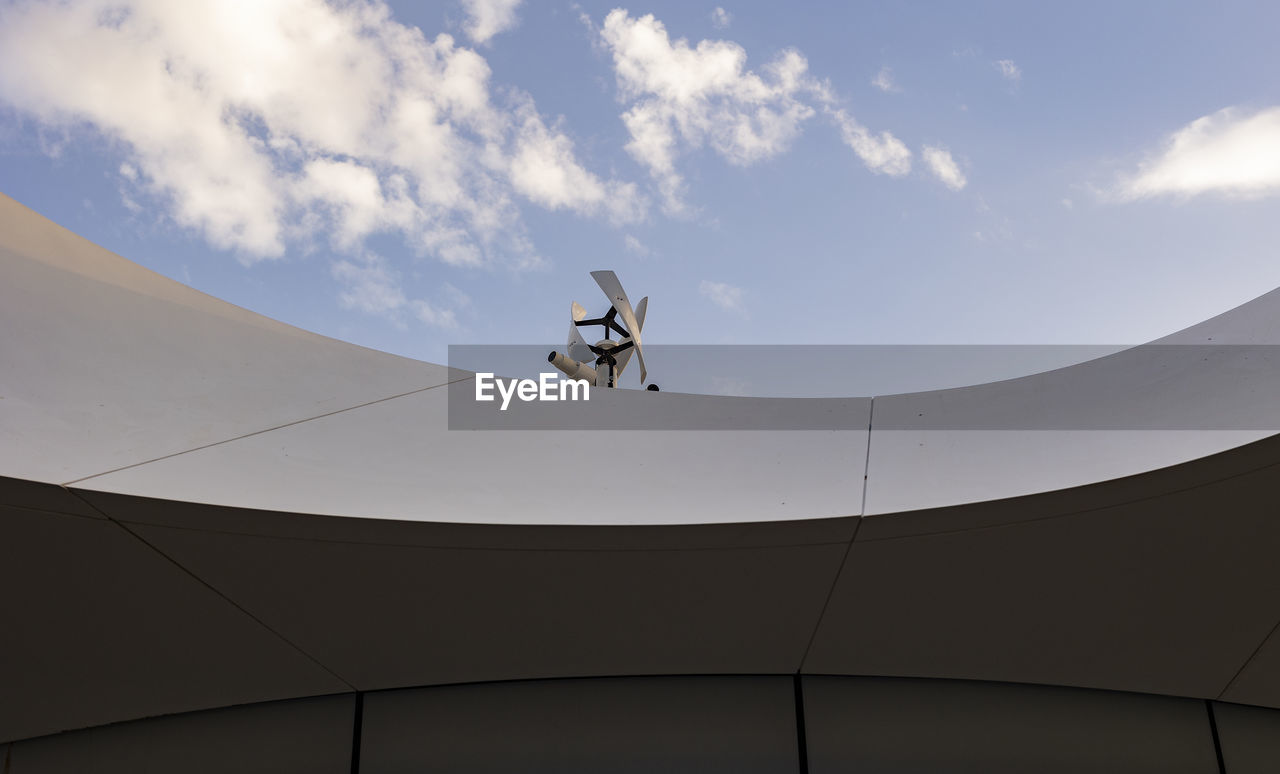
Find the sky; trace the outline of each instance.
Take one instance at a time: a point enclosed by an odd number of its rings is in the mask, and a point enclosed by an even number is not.
[[[1280,60],[1280,3],[1108,3],[613,3],[495,0],[419,3],[184,0],[0,2],[0,191],[100,245],[207,293],[288,323],[376,349],[439,362],[457,344],[562,344],[572,300],[598,312],[608,308],[589,271],[616,270],[633,301],[650,296],[645,344],[1116,344],[1144,342],[1207,318],[1280,286]]]

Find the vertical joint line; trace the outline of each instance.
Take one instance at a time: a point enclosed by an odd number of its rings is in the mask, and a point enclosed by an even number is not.
[[[798,774],[808,774],[807,737],[805,722],[803,690],[801,673],[794,673],[793,678],[797,742],[798,754]]]
[[[1226,769],[1219,736],[1213,704],[1212,700],[1206,698],[1205,703],[1208,716],[1209,724],[1216,757],[1219,774],[1226,774]]]
[[[361,750],[362,725],[363,713],[364,693],[357,691],[355,697],[351,751],[350,774],[359,774]]]
[[[871,451],[874,410],[874,395],[870,399],[868,426],[868,435],[864,460],[864,473],[862,487],[862,495],[859,516],[865,516],[866,512],[867,493],[869,488],[869,467]]]

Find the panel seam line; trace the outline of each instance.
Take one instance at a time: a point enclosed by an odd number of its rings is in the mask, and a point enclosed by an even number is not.
[[[147,547],[250,619],[303,656],[322,670],[354,692],[359,692],[354,685],[312,655],[220,590],[152,543],[75,492],[68,489],[67,491],[83,501],[87,505],[100,513],[110,522]]]
[[[1277,621],[1236,671],[1216,698],[1220,700],[1225,700],[1224,698],[1249,665],[1280,628],[1280,621]]]
[[[432,390],[469,380],[474,377],[467,377],[412,390],[340,409],[270,427],[202,445],[169,454],[104,471],[62,483],[61,486],[66,487],[95,478],[146,465],[205,449],[313,421],[385,402]]]
[[[866,513],[866,508],[869,486],[869,466],[871,454],[874,422],[874,406],[875,398],[873,395],[870,399],[867,435],[867,441],[864,459],[864,469],[861,504],[859,514],[860,517],[865,517]]]
[[[862,504],[857,519],[836,573],[827,593],[813,629],[807,642],[796,672],[797,676],[802,673],[806,662],[842,574],[846,565],[859,528],[865,517],[865,507],[869,477],[869,465],[874,414],[874,395],[869,406],[866,453],[864,457],[864,474],[862,492]]]
[[[860,516],[854,524],[854,530],[847,544],[838,569],[825,597],[823,605],[807,643],[799,665],[795,674],[802,674],[806,662],[833,596],[836,588],[845,568],[860,525],[863,520]]]

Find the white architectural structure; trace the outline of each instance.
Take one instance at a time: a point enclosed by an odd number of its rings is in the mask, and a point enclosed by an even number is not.
[[[784,400],[600,390],[581,409],[623,413],[669,426],[685,416],[713,429],[623,432],[610,463],[636,472],[645,493],[607,509],[564,507],[575,494],[564,471],[591,467],[599,449],[562,430],[449,431],[449,384],[466,385],[472,374],[360,348],[266,319],[146,271],[0,196],[0,758],[7,774],[59,771],[792,771],[880,770],[1262,772],[1279,766],[1280,658],[1280,354],[1280,293],[1275,292],[1163,341],[1053,372],[961,389],[870,398]]]

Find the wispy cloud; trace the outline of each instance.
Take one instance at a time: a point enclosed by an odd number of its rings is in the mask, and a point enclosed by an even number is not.
[[[963,189],[967,183],[967,179],[948,150],[944,148],[927,145],[923,147],[921,155],[930,172],[940,181],[949,188],[956,191]]]
[[[844,141],[872,172],[897,177],[905,175],[911,170],[911,152],[904,143],[888,131],[881,132],[878,136],[871,133],[867,128],[841,109],[828,111],[839,128]]]
[[[344,286],[339,301],[344,308],[355,309],[365,313],[384,316],[391,316],[407,303],[398,275],[385,259],[374,255],[367,255],[355,260],[342,260],[334,262],[331,268],[332,276]]]
[[[634,19],[623,9],[609,12],[598,32],[614,62],[620,100],[628,107],[621,116],[631,136],[625,149],[651,172],[667,213],[687,213],[683,177],[676,164],[682,152],[707,145],[732,164],[744,166],[774,157],[787,150],[819,109],[838,127],[844,140],[873,172],[899,177],[910,170],[911,152],[890,132],[873,133],[839,106],[829,84],[810,75],[806,58],[794,48],[782,52],[756,72],[746,68],[747,52],[734,41],[703,40],[694,45],[684,38],[672,40],[662,22],[650,14]]]
[[[1019,66],[1011,59],[1003,59],[993,62],[993,65],[1007,81],[1016,84],[1020,82],[1022,76],[1022,72]]]
[[[649,248],[633,235],[627,234],[624,239],[624,245],[627,251],[635,255],[642,257],[647,257],[651,252]]]
[[[1114,198],[1125,201],[1164,196],[1187,198],[1207,194],[1216,194],[1236,198],[1256,198],[1280,194],[1280,106],[1249,113],[1237,108],[1228,108],[1200,118],[1175,132],[1133,172],[1123,178],[1111,191]]]
[[[646,205],[635,184],[602,180],[581,166],[576,159],[572,142],[565,134],[547,127],[529,99],[516,112],[518,124],[511,162],[511,181],[514,189],[533,202],[551,210],[566,209],[587,214],[605,213],[613,223],[633,223],[643,218]]]
[[[446,329],[456,329],[458,325],[455,309],[441,307],[437,304],[433,304],[421,299],[417,299],[410,303],[410,308],[414,317],[421,322],[434,327]]]
[[[871,85],[883,92],[890,93],[900,92],[902,90],[895,81],[892,74],[891,68],[884,66],[870,82]]]
[[[730,26],[732,19],[732,15],[722,7],[716,7],[710,15],[713,26],[718,29],[724,29]]]
[[[714,304],[722,309],[745,315],[744,298],[745,293],[743,289],[726,283],[703,280],[699,286],[699,293],[710,300]]]
[[[652,15],[632,19],[625,10],[616,9],[608,14],[599,33],[613,57],[621,99],[630,106],[621,116],[632,138],[625,149],[649,169],[662,195],[665,208],[674,214],[684,211],[683,180],[675,165],[681,146],[696,148],[707,144],[732,164],[748,165],[776,155],[788,147],[815,111],[799,98],[822,87],[808,74],[806,59],[794,50],[785,51],[763,67],[762,75],[746,69],[746,51],[734,42],[703,40],[693,47],[686,39],[671,40],[664,25]]]
[[[646,205],[634,187],[587,171],[565,129],[543,120],[529,96],[513,89],[494,94],[486,59],[443,34],[429,40],[419,29],[397,23],[385,3],[363,0],[333,4],[317,0],[270,0],[241,5],[208,0],[130,0],[108,6],[89,0],[53,4],[24,4],[0,9],[0,99],[47,126],[78,135],[88,126],[124,150],[121,179],[132,200],[146,193],[178,223],[247,261],[282,256],[290,244],[327,240],[335,250],[359,256],[363,240],[376,233],[399,233],[413,250],[454,264],[528,266],[538,262],[520,214],[523,203],[629,223],[642,217]],[[515,3],[472,3],[471,36],[483,40],[512,23]],[[343,296],[352,308],[375,310],[395,300],[378,287],[375,268],[350,263],[373,278]],[[343,281],[356,277],[348,267],[336,270]]]
[[[468,17],[464,30],[473,41],[479,44],[487,44],[491,38],[516,26],[518,22],[516,11],[523,0],[460,0]]]
[[[384,257],[368,252],[357,257],[335,261],[331,266],[331,275],[342,286],[338,301],[342,307],[381,317],[403,326],[407,315],[431,326],[446,329],[458,328],[456,310],[469,304],[470,298],[446,282],[443,288],[444,300],[432,303],[424,299],[410,299],[405,295],[399,273]]]

